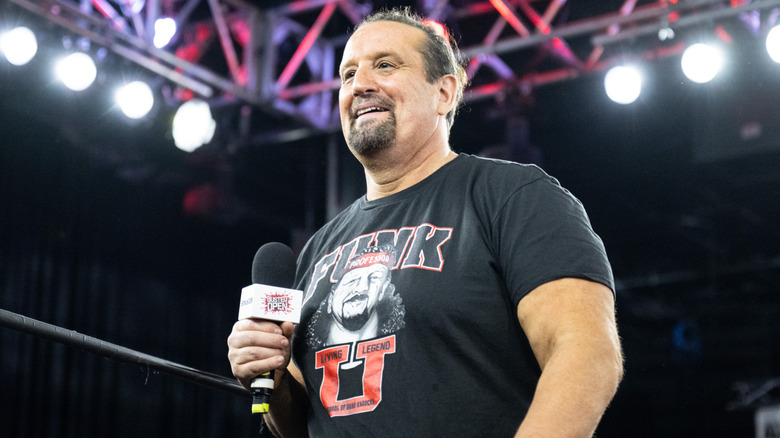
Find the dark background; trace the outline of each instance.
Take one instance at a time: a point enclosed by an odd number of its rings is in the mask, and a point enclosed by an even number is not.
[[[742,385],[780,376],[780,233],[778,229],[780,189],[780,65],[768,62],[760,38],[737,41],[727,70],[712,83],[698,86],[682,78],[676,57],[649,62],[645,93],[628,107],[611,103],[604,93],[600,73],[537,88],[519,105],[516,96],[467,104],[454,125],[451,144],[456,151],[507,156],[540,164],[583,202],[610,255],[617,281],[618,318],[626,359],[626,377],[597,434],[601,437],[644,437],[753,436],[753,407],[778,400],[777,389],[745,408],[735,408]],[[175,149],[169,132],[170,113],[159,107],[153,120],[129,123],[112,108],[101,82],[82,93],[69,93],[53,80],[40,55],[26,67],[0,66],[0,308],[229,378],[225,340],[236,317],[240,288],[250,283],[251,259],[260,244],[278,240],[299,249],[306,237],[327,220],[327,157],[329,145],[340,152],[336,203],[343,206],[365,191],[362,175],[337,132],[279,144],[238,144],[223,135],[191,155]],[[10,437],[153,436],[252,436],[248,399],[202,387],[137,365],[125,364],[0,327],[0,424]],[[526,120],[529,141],[506,141],[507,125]],[[739,135],[747,123],[761,123],[763,135],[749,140]]]

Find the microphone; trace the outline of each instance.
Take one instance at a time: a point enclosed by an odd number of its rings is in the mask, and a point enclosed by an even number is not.
[[[242,288],[238,319],[254,318],[281,322],[288,321],[295,323],[299,323],[303,291],[291,289],[294,282],[296,267],[296,259],[292,250],[286,245],[276,242],[272,242],[262,245],[255,255],[252,265],[252,279],[253,285]],[[252,414],[267,414],[270,406],[269,402],[274,386],[273,369],[253,379],[250,386],[252,395]]]

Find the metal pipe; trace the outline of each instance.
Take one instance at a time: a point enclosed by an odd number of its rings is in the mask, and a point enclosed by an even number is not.
[[[217,0],[208,0],[208,4],[211,10],[225,59],[232,77],[234,81],[238,82],[240,75],[238,58],[232,41],[225,17],[220,5]]]
[[[218,375],[202,371],[140,352],[57,326],[27,317],[4,309],[0,309],[0,325],[19,331],[64,344],[77,347],[85,351],[103,356],[121,362],[145,365],[165,373],[211,388],[242,396],[249,396],[249,392],[235,380]]]
[[[294,54],[277,81],[277,90],[282,90],[288,85],[294,75],[297,71],[306,55],[309,51],[314,43],[321,33],[324,27],[334,12],[336,5],[335,3],[328,3],[322,10],[309,31],[305,36]]]

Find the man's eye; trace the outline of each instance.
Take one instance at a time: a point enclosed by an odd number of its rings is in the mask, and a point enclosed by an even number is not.
[[[342,82],[345,82],[353,77],[354,77],[355,73],[354,71],[348,71],[342,74]]]
[[[389,68],[393,66],[390,63],[386,62],[382,62],[377,66],[380,68]]]

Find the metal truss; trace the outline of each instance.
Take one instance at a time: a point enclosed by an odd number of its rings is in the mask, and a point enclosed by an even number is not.
[[[776,404],[778,401],[777,393],[773,392],[780,387],[780,378],[772,378],[764,380],[751,382],[747,381],[740,381],[736,382],[732,385],[737,394],[737,398],[728,404],[727,409],[732,411],[743,409],[754,409],[761,406],[768,406],[772,404]]]
[[[370,1],[342,0],[300,0],[266,7],[241,0],[9,0],[169,80],[180,92],[175,97],[181,101],[194,95],[281,116],[311,133],[330,131],[338,128],[337,90],[340,84],[336,72],[348,31],[375,7]],[[716,26],[720,21],[780,6],[780,0],[624,0],[604,1],[581,9],[602,9],[596,13],[573,14],[579,1],[553,0],[500,0],[478,1],[419,0],[415,9],[428,18],[445,23],[458,37],[471,82],[465,100],[476,101],[518,89],[528,92],[537,86],[571,79],[613,65],[610,49],[630,42],[633,57],[651,59],[679,54],[684,45],[679,39],[659,42],[659,31],[678,32],[700,25]],[[168,49],[157,49],[152,43],[154,21],[161,16],[174,17],[180,30]]]

